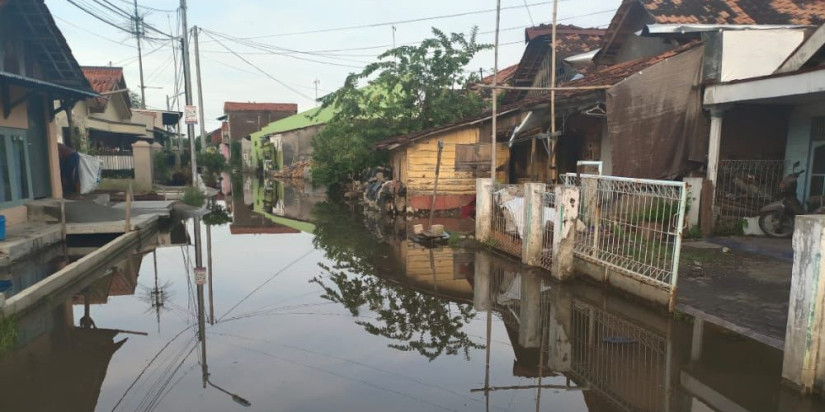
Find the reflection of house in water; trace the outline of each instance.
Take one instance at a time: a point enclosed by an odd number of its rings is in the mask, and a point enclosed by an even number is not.
[[[822,410],[823,404],[813,404],[780,385],[782,352],[742,337],[711,329],[696,321],[691,332],[689,325],[618,298],[588,284],[578,283],[557,284],[532,273],[525,273],[517,265],[482,254],[476,257],[474,280],[474,303],[477,310],[493,309],[503,319],[514,350],[514,376],[534,378],[562,375],[570,381],[567,390],[580,391],[590,411],[807,411]],[[536,390],[536,385],[526,385],[523,389]],[[547,385],[555,390],[565,390],[557,385]]]
[[[300,230],[274,221],[265,214],[255,210],[255,201],[253,195],[257,193],[254,189],[254,182],[258,180],[252,177],[248,177],[243,183],[243,190],[239,191],[237,188],[233,188],[231,200],[231,208],[233,220],[230,226],[230,231],[232,235],[250,234],[279,234],[300,233]]]

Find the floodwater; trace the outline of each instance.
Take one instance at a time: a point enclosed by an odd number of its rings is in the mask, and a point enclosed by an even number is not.
[[[232,185],[240,190],[226,198],[225,207],[232,212],[232,223],[208,227],[212,250],[203,249],[203,262],[212,261],[213,283],[204,289],[204,311],[200,314],[193,270],[196,250],[179,236],[161,235],[163,245],[125,254],[105,272],[42,304],[16,321],[17,341],[0,359],[1,411],[224,411],[245,409],[263,411],[701,411],[822,411],[824,405],[808,403],[780,385],[781,352],[706,324],[700,340],[692,325],[584,283],[557,284],[501,255],[453,247],[425,249],[404,239],[411,222],[367,219],[352,206],[324,202],[323,189],[249,180]],[[203,342],[199,341],[199,316],[204,317]]]

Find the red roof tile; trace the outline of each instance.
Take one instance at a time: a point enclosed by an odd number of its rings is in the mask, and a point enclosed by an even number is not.
[[[766,25],[783,24],[816,25],[825,23],[825,2],[820,0],[631,0],[639,1],[658,24],[719,24],[742,25],[759,24]]]
[[[103,95],[103,93],[111,92],[123,88],[127,88],[123,74],[123,68],[119,67],[95,66],[80,67],[84,75],[89,82],[94,92],[102,95],[93,100],[93,109],[102,110],[108,101],[110,95]],[[124,97],[129,101],[128,93]]]
[[[511,78],[515,73],[518,70],[519,64],[516,64],[499,70],[498,77],[498,84],[507,84]],[[480,83],[490,85],[493,83],[493,75],[490,75],[483,78]]]
[[[224,109],[224,113],[243,111],[260,111],[283,112],[289,112],[297,115],[298,108],[297,104],[291,103],[259,103],[229,102],[225,102]]]

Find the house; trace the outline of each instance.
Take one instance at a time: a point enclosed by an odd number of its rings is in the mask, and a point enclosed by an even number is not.
[[[251,155],[251,141],[247,139],[251,134],[261,129],[266,125],[281,119],[294,115],[298,112],[297,104],[289,103],[258,103],[224,102],[224,119],[227,123],[229,140],[241,142],[245,168],[252,168]]]
[[[460,208],[475,200],[476,188],[476,178],[490,176],[491,139],[492,115],[487,113],[476,117],[410,134],[391,138],[375,144],[375,149],[388,151],[393,181],[402,183],[406,189],[406,195],[401,199],[397,199],[396,204],[400,203],[408,210],[448,210]],[[499,112],[496,153],[498,181],[507,181],[508,150],[506,140],[514,128],[522,120],[517,115],[517,107],[505,107]],[[438,155],[438,142],[443,142],[437,197],[433,206],[433,193]]]
[[[726,39],[731,33],[718,34],[728,46],[719,55],[718,70],[706,76],[708,84],[704,94],[704,104],[712,116],[708,153],[708,178],[715,186],[714,214],[717,225],[732,219],[736,222],[758,215],[759,208],[773,200],[782,176],[793,171],[795,163],[799,162],[798,170],[806,171],[798,180],[797,197],[804,202],[812,197],[825,195],[825,101],[825,25],[815,29],[798,30],[761,48],[763,56],[743,62],[736,57],[753,49],[753,44],[742,38]],[[764,42],[760,37],[753,42]]]
[[[336,108],[331,107],[319,107],[273,122],[251,135],[252,145],[252,164],[265,171],[280,170],[296,163],[311,160],[313,152],[313,138],[324,128],[326,124],[337,112]]]
[[[525,37],[526,47],[523,55],[514,72],[505,78],[509,81],[500,83],[518,87],[549,87],[551,75],[552,35],[552,25],[539,25],[525,29]],[[557,83],[569,81],[580,75],[585,67],[566,63],[565,59],[595,50],[601,45],[605,34],[605,30],[593,28],[586,28],[570,25],[558,25],[556,32],[556,65]],[[503,100],[504,104],[510,104],[531,97],[535,97],[538,93],[525,90],[506,91]]]
[[[707,161],[707,146],[710,121],[701,104],[704,73],[714,73],[711,63],[725,46],[713,33],[718,31],[733,32],[729,38],[752,36],[751,44],[756,46],[776,41],[791,41],[803,26],[819,22],[825,15],[822,5],[796,5],[794,1],[720,0],[686,0],[679,2],[663,2],[656,0],[624,0],[605,33],[600,48],[565,59],[565,64],[583,71],[581,78],[566,82],[563,86],[596,86],[604,90],[557,93],[556,123],[559,136],[546,143],[549,166],[539,163],[538,170],[550,169],[545,179],[534,170],[528,173],[524,167],[527,149],[513,149],[512,160],[521,163],[513,167],[516,177],[552,181],[560,174],[576,170],[576,163],[581,160],[595,160],[604,162],[604,173],[620,176],[662,179],[672,179],[690,176],[704,177]],[[530,126],[540,131],[536,136],[545,136],[550,124],[537,124],[536,117],[548,119],[549,92],[534,91],[525,98],[525,108],[533,112]],[[749,59],[760,51],[741,49],[739,59]],[[520,131],[512,142],[531,141],[528,134]],[[543,97],[546,102],[537,104],[530,99]]]
[[[181,135],[178,129],[183,114],[180,112],[164,110],[136,109],[132,109],[132,122],[145,125],[146,136],[149,136],[153,142],[161,144],[168,150],[177,149],[181,143]]]
[[[8,225],[26,222],[27,209],[23,204],[30,200],[50,197],[61,198],[62,194],[57,146],[58,130],[54,121],[55,114],[71,107],[78,101],[96,96],[85,77],[43,0],[8,0],[0,2],[0,93],[0,156],[3,160],[0,164],[0,214],[4,215]]]
[[[82,152],[103,153],[130,152],[134,143],[140,140],[152,143],[154,136],[152,132],[148,133],[145,122],[134,122],[132,107],[122,67],[85,66],[81,68],[85,77],[99,96],[78,102],[74,107],[71,114],[71,127],[67,114],[61,114],[56,120],[64,142],[68,142]]]

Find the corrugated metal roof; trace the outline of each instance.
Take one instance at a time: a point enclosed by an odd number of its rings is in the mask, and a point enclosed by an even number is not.
[[[246,102],[225,102],[224,107],[224,113],[243,111],[262,111],[285,112],[297,113],[298,107],[296,103],[268,103]]]

